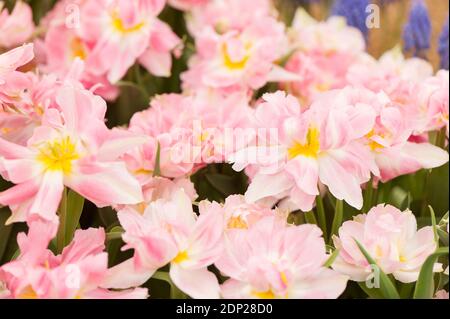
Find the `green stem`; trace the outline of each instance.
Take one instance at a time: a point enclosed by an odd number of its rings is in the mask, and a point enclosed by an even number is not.
[[[316,224],[318,224],[316,218],[314,214],[314,211],[309,211],[304,213],[306,221],[308,222],[306,223],[312,224],[318,225]]]
[[[60,254],[65,246],[65,239],[66,235],[65,233],[66,229],[67,215],[67,190],[68,189],[64,188],[58,212],[59,214],[59,227],[57,235],[57,250]]]
[[[373,198],[373,186],[372,179],[371,179],[367,182],[366,187],[364,194],[363,212],[366,213],[370,210],[372,204]]]
[[[343,218],[343,201],[341,200],[336,200],[335,213],[333,220],[331,232],[329,239],[329,241],[331,241],[333,235],[337,235],[338,233],[339,227],[341,226]]]
[[[172,286],[173,284],[171,280],[168,272],[161,271],[156,271],[152,277],[153,279],[162,280],[160,281],[165,281],[171,285]]]
[[[327,235],[327,228],[325,211],[324,207],[323,200],[320,194],[316,197],[316,207],[319,225],[323,233],[324,237]]]

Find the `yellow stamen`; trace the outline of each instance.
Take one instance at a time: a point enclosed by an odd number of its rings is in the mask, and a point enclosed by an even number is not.
[[[275,297],[275,295],[271,289],[268,290],[263,292],[261,292],[253,291],[252,294],[256,297],[262,299],[274,299]]]
[[[70,43],[70,47],[73,59],[78,58],[82,59],[80,60],[85,60],[87,56],[86,48],[80,38],[76,37],[74,37]]]
[[[368,139],[369,140],[368,145],[372,151],[377,151],[384,148],[384,146],[373,140],[372,139],[372,138],[375,134],[374,130],[371,130],[366,136]],[[379,134],[378,134],[378,135],[382,136]]]
[[[234,217],[230,218],[227,224],[227,227],[230,229],[247,229],[248,227],[247,223],[239,216],[238,217]]]
[[[319,132],[317,128],[312,127],[307,131],[306,143],[303,144],[296,142],[294,144],[291,148],[288,149],[288,158],[291,159],[301,155],[307,157],[311,157],[316,158],[319,152],[320,148]]]
[[[228,49],[226,44],[222,45],[222,50],[223,62],[226,68],[230,70],[241,70],[245,68],[249,60],[250,56],[249,54],[245,55],[240,61],[233,61],[230,56],[228,52]],[[246,48],[247,52],[250,48],[250,45],[247,45]]]
[[[145,22],[141,22],[129,27],[125,26],[121,18],[118,13],[115,10],[111,15],[113,28],[120,33],[125,34],[136,32],[140,30],[145,26]]]
[[[19,295],[18,298],[21,299],[37,299],[38,297],[38,296],[34,289],[33,289],[30,284],[29,286],[25,287]]]
[[[44,144],[44,146],[39,149],[39,154],[37,160],[43,164],[46,170],[61,171],[65,174],[70,174],[72,169],[72,162],[80,157],[78,153],[77,154],[76,145],[71,141],[70,137],[65,137],[65,138]]]
[[[178,254],[173,260],[174,263],[180,263],[187,260],[189,258],[187,252],[185,251],[181,251],[183,252],[179,252]]]

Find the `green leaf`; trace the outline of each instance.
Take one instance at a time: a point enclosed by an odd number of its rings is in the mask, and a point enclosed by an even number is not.
[[[309,212],[304,212],[305,218],[307,223],[317,225],[317,221],[315,215],[314,216],[314,211],[307,211]]]
[[[430,211],[432,225],[434,237],[434,239],[437,245],[439,246],[439,237],[437,231],[436,219],[434,211],[430,204],[428,207]]]
[[[154,279],[165,281],[170,284],[172,284],[169,273],[164,271],[156,271],[151,278]]]
[[[69,190],[67,198],[67,212],[68,212],[66,224],[65,243],[67,244],[71,242],[73,238],[76,229],[77,229],[84,205],[84,198],[73,190]]]
[[[372,299],[382,299],[384,298],[379,289],[369,288],[366,286],[364,282],[358,282],[359,287]]]
[[[316,208],[318,219],[319,226],[322,230],[325,241],[327,241],[327,237],[326,239],[327,233],[327,227],[326,216],[324,207],[323,200],[320,194],[317,196],[316,197]]]
[[[433,298],[434,294],[434,273],[433,271],[434,265],[437,261],[439,257],[449,254],[449,248],[447,247],[437,248],[436,252],[429,256],[423,264],[419,274],[415,289],[414,296],[415,299],[429,299]]]
[[[439,223],[439,227],[446,227],[449,221],[449,212],[447,212],[441,219]]]
[[[106,235],[106,240],[109,241],[117,239],[121,239],[122,237],[123,232],[124,234],[124,229],[120,226],[114,226]]]
[[[153,177],[161,176],[160,159],[160,155],[161,149],[160,144],[158,141],[156,157],[155,162],[154,168]]]
[[[343,218],[343,201],[341,200],[336,200],[334,216],[333,220],[332,225],[331,233],[329,238],[331,242],[331,240],[333,235],[337,235],[339,229],[342,224]]]
[[[374,265],[378,267],[379,271],[380,279],[380,291],[384,298],[391,299],[400,299],[400,296],[395,286],[391,280],[381,269],[377,264],[375,261],[365,249],[359,242],[358,240],[354,239],[357,245],[364,256],[369,263],[370,265]]]
[[[443,245],[448,246],[449,244],[449,234],[445,231],[439,228],[436,229],[436,230],[440,240],[443,244]]]
[[[10,215],[10,211],[7,207],[4,207],[0,208],[0,263],[8,245],[9,239],[13,226],[14,225],[5,225],[6,220],[8,219]]]
[[[84,204],[84,198],[75,192],[66,188],[65,187],[59,208],[58,213],[60,222],[57,237],[57,251],[62,252],[63,248],[72,241],[76,229],[77,229],[83,208]]]
[[[339,250],[337,249],[336,248],[324,264],[323,266],[328,268],[331,267],[331,266],[334,262],[336,258],[337,258],[339,254]]]

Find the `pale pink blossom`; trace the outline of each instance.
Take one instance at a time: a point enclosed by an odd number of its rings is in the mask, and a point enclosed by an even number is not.
[[[279,215],[280,218],[287,217],[270,208],[272,207],[259,203],[246,203],[244,195],[232,195],[227,197],[223,206],[225,222],[228,235],[235,230],[246,230],[250,228],[260,220],[266,217]]]
[[[189,32],[196,37],[201,34],[205,27],[210,27],[220,34],[232,31],[243,31],[249,25],[262,18],[275,17],[276,12],[273,8],[273,5],[270,0],[254,0],[250,1],[234,0],[208,0],[204,5],[193,7],[186,18]]]
[[[253,299],[298,298],[302,299],[337,298],[345,289],[348,277],[323,266],[328,257],[326,253],[324,241],[320,229],[314,225],[303,225],[299,226],[289,225],[273,217],[265,217],[257,222],[246,232],[240,236],[226,237],[224,253],[215,264],[222,274],[231,277],[220,287],[223,298],[249,298]]]
[[[446,291],[442,289],[442,290],[437,291],[435,295],[434,299],[447,299],[448,301],[449,297],[449,292]]]
[[[426,80],[433,75],[433,69],[430,63],[419,58],[405,58],[402,53],[400,47],[396,47],[385,53],[377,60],[367,54],[351,66],[348,72],[347,77],[348,83],[355,86],[362,86],[376,93],[383,91],[397,107],[401,109],[403,115],[420,134],[423,129],[423,124],[424,110],[425,106],[420,104],[421,100],[417,95],[420,91],[421,84]]]
[[[136,1],[118,0],[84,1],[80,14],[81,27],[77,32],[79,36],[91,50],[85,59],[90,72],[97,76],[105,75],[110,83],[115,83],[122,78],[131,66],[138,61],[152,73],[158,76],[169,76],[171,68],[171,52],[180,44],[180,40],[171,30],[169,26],[156,18],[165,6],[165,0],[140,0]]]
[[[180,10],[185,10],[183,11],[191,10],[196,7],[200,7],[203,6],[209,2],[211,0],[168,0],[169,5]]]
[[[355,239],[360,243],[376,262],[379,267],[387,274],[391,274],[398,280],[405,283],[413,282],[417,280],[422,265],[428,256],[432,254],[437,247],[432,227],[427,226],[418,230],[415,216],[408,210],[403,212],[390,205],[381,204],[371,209],[367,214],[357,216],[351,221],[345,221],[339,230],[339,236],[333,236],[335,247],[339,250],[339,254],[332,267],[336,270],[351,277],[355,281],[365,281],[372,272],[372,268],[356,244]],[[436,264],[435,270],[440,270],[440,264]]]
[[[30,40],[35,28],[32,15],[32,11],[29,5],[22,1],[17,1],[11,13],[8,12],[8,9],[4,8],[4,2],[0,0],[0,48],[12,48],[21,45]]]
[[[241,31],[233,30],[220,35],[210,27],[205,28],[196,38],[196,54],[189,60],[189,70],[182,74],[183,86],[187,91],[203,88],[210,88],[219,89],[226,92],[238,90],[246,91],[250,89],[254,90],[263,87],[267,82],[292,80],[297,78],[275,63],[287,53],[287,40],[283,24],[270,17],[263,17],[254,21]]]
[[[160,167],[160,175],[164,177],[177,178],[188,176],[209,163],[220,163],[225,162],[227,157],[235,151],[234,146],[239,143],[239,139],[246,139],[241,131],[234,131],[234,129],[246,129],[248,125],[248,115],[253,111],[248,105],[248,97],[244,94],[236,93],[225,96],[213,91],[199,91],[192,95],[169,94],[158,96],[152,100],[150,109],[135,114],[131,120],[129,130],[136,133],[144,134],[150,137],[150,141],[142,147],[127,154],[124,158],[129,165],[131,170],[140,173],[141,178],[150,177],[154,174],[158,144],[160,151],[159,161]]]
[[[449,71],[445,70],[440,70],[436,75],[427,79],[419,85],[419,89],[417,93],[419,107],[422,112],[416,115],[419,119],[423,115],[423,127],[419,132],[438,130],[442,128],[446,128],[447,137],[449,133]]]
[[[0,204],[9,205],[13,213],[7,223],[25,221],[32,215],[37,214],[48,220],[55,220],[58,206],[65,186],[74,190],[100,207],[118,204],[135,204],[142,201],[142,193],[139,183],[127,170],[125,164],[117,159],[125,152],[145,142],[144,137],[128,133],[108,130],[104,122],[106,107],[104,100],[88,91],[67,85],[60,88],[56,94],[56,99],[59,109],[47,109],[43,116],[42,125],[36,128],[25,146],[12,143],[0,138],[0,172],[4,178],[16,185],[0,193]]]
[[[86,88],[90,89],[96,86],[96,93],[108,100],[113,100],[118,96],[119,92],[118,88],[114,86],[109,82],[104,74],[100,75],[93,74],[88,67],[84,65],[93,47],[82,40],[76,32],[74,28],[69,28],[63,23],[57,23],[57,21],[53,21],[46,33],[43,43],[44,61],[40,67],[43,71],[63,77],[70,73],[74,63],[78,60],[84,61],[83,66],[79,75],[79,80]]]
[[[109,283],[120,288],[125,288],[142,284],[150,278],[156,270],[170,263],[170,278],[177,287],[193,298],[219,298],[219,284],[215,275],[206,268],[211,265],[218,259],[222,251],[223,226],[222,207],[216,203],[208,206],[206,211],[201,209],[198,217],[194,212],[190,198],[181,189],[174,193],[170,200],[162,199],[151,203],[142,214],[127,210],[119,211],[118,216],[121,224],[125,231],[122,237],[126,244],[125,249],[134,249],[135,253],[133,258],[126,261],[113,268],[109,276]],[[122,273],[128,273],[133,275],[123,277]]]
[[[28,234],[19,233],[17,239],[20,251],[20,255],[12,261],[0,267],[0,280],[9,294],[2,297],[10,298],[31,299],[97,299],[124,298],[139,299],[147,297],[147,289],[139,288],[121,291],[111,291],[100,287],[107,278],[108,257],[104,249],[105,233],[103,229],[97,229],[77,230],[71,243],[66,247],[60,255],[55,256],[47,247],[52,239],[56,234],[56,224],[35,220],[30,223]]]
[[[291,83],[285,84],[284,87],[299,98],[307,106],[310,104],[319,93],[333,89],[343,88],[347,83],[347,73],[351,65],[357,62],[363,54],[365,50],[365,41],[361,32],[355,28],[346,25],[345,18],[332,16],[326,21],[320,22],[313,19],[303,8],[298,9],[294,18],[292,26],[288,33],[292,49],[294,52],[286,64],[286,69],[291,72],[299,75],[299,80]]]
[[[412,141],[413,133],[417,127],[417,121],[412,121],[405,113],[403,107],[390,100],[388,96],[382,92],[375,95],[373,92],[355,89],[352,94],[374,101],[371,104],[376,114],[376,119],[372,129],[365,137],[364,143],[368,146],[375,159],[376,164],[380,172],[379,177],[383,183],[398,176],[415,172],[423,168],[429,169],[441,166],[448,162],[449,156],[446,151],[425,141],[420,141],[416,142]],[[417,118],[421,115],[417,114]]]
[[[370,132],[375,121],[375,113],[370,105],[362,103],[347,103],[346,98],[337,98],[340,92],[334,92],[315,102],[308,111],[301,113],[300,106],[294,97],[280,92],[263,95],[264,102],[257,107],[254,119],[258,128],[276,129],[277,135],[271,137],[258,135],[257,143],[239,151],[229,158],[237,171],[251,165],[257,166],[257,171],[245,195],[248,201],[253,202],[269,197],[276,197],[280,199],[288,197],[299,210],[311,211],[315,198],[319,193],[318,186],[319,182],[325,185],[336,198],[344,200],[356,208],[362,208],[361,184],[369,180],[371,172],[378,173],[372,156],[358,140]]]

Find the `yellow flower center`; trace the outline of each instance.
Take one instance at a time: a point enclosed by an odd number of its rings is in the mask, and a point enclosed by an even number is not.
[[[65,174],[70,174],[72,169],[72,162],[80,157],[76,149],[76,145],[71,141],[70,137],[65,137],[65,138],[44,144],[39,150],[37,160],[43,164],[46,170],[61,171]]]
[[[112,21],[112,25],[114,29],[115,30],[122,34],[127,34],[136,32],[142,29],[145,25],[145,23],[141,22],[131,26],[126,26],[117,11],[114,11],[111,15]]]
[[[318,129],[312,127],[308,130],[305,143],[301,143],[295,142],[293,146],[288,149],[288,158],[291,159],[295,158],[298,156],[302,156],[316,158],[319,152],[320,148],[319,132]]]
[[[173,260],[174,263],[180,263],[189,259],[188,255],[186,251],[181,251],[183,252],[179,252],[178,254]]]
[[[384,148],[385,147],[372,139],[372,138],[375,134],[374,130],[371,130],[366,136],[368,139],[369,140],[368,145],[372,151],[379,151],[379,150]],[[379,135],[382,137],[384,137],[380,134],[377,135]]]
[[[80,60],[85,60],[87,56],[86,48],[85,47],[81,39],[77,37],[74,37],[70,43],[70,47],[73,59],[78,58],[82,59]]]
[[[275,297],[275,296],[274,292],[270,289],[268,290],[263,292],[253,291],[252,294],[256,297],[260,299],[274,299]]]
[[[35,291],[30,284],[29,286],[25,287],[19,295],[18,298],[21,299],[37,299],[38,297],[37,293]]]
[[[245,47],[247,53],[241,60],[237,61],[232,60],[232,59],[229,54],[227,44],[222,45],[222,54],[223,62],[226,68],[230,70],[242,70],[246,67],[248,60],[249,62],[250,55],[248,51],[250,50],[251,46],[251,44],[247,44]]]
[[[247,223],[240,217],[242,216],[237,216],[239,217],[234,217],[230,218],[227,224],[227,227],[230,229],[247,229],[248,227]]]

